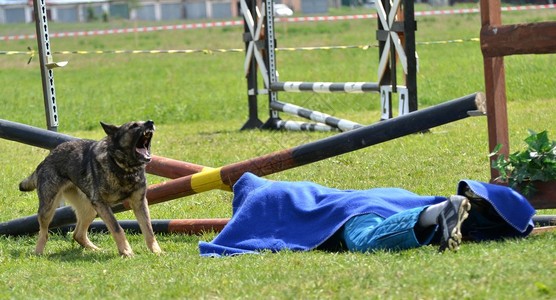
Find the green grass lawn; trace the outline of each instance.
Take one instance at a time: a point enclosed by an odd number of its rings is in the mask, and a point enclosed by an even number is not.
[[[36,237],[0,237],[0,299],[141,298],[286,298],[505,299],[553,299],[556,295],[556,233],[552,232],[523,239],[477,244],[466,242],[458,253],[438,254],[433,246],[397,253],[380,252],[375,254],[310,252],[304,253],[287,252],[216,259],[199,258],[197,242],[211,240],[215,234],[209,231],[201,236],[159,235],[159,242],[165,253],[158,257],[149,253],[141,235],[127,235],[136,254],[133,259],[119,259],[111,235],[94,233],[90,239],[104,249],[99,252],[82,251],[67,235],[53,235],[42,257],[32,255]],[[247,117],[246,83],[243,71],[244,53],[215,53],[211,54],[109,54],[55,55],[55,60],[69,60],[68,67],[54,70],[61,132],[80,137],[98,139],[103,136],[98,121],[120,124],[133,119],[152,119],[158,124],[152,149],[155,154],[208,166],[218,167],[323,138],[334,133],[301,132],[239,131]],[[402,187],[420,194],[448,195],[454,193],[461,178],[489,181],[487,129],[486,118],[474,117],[432,129],[430,134],[416,134],[269,176],[278,180],[310,180],[324,185],[345,189],[361,189],[375,187]],[[556,55],[514,55],[505,59],[511,144],[514,150],[521,146],[529,128],[538,131],[547,129],[553,139],[556,92],[554,73]],[[418,86],[420,107],[430,106],[484,89],[482,59],[479,42],[468,42],[417,46],[419,65]],[[90,37],[52,39],[53,51],[243,48],[241,27],[206,29]],[[359,49],[277,52],[280,79],[295,81],[376,81],[378,50],[372,47],[366,50]],[[28,64],[25,55],[0,56],[0,90],[3,98],[0,118],[45,128],[45,123],[38,58]],[[19,193],[17,186],[46,155],[47,151],[3,140],[0,144],[0,222],[36,213],[37,201],[35,193]],[[278,47],[375,44],[376,19],[332,22],[277,24]],[[379,120],[379,95],[320,95],[283,93],[279,99],[364,124],[370,124]],[[212,191],[151,206],[153,219],[230,217],[232,194],[222,191]],[[418,18],[417,42],[478,38],[481,19],[478,14]],[[503,13],[504,23],[556,20],[554,10]],[[134,25],[116,21],[108,24],[50,24],[51,32],[130,26]],[[36,48],[35,40],[0,42],[0,50],[26,51],[27,45]],[[35,32],[32,24],[0,27],[0,35]],[[266,99],[259,101],[261,121],[268,119]],[[133,214],[126,212],[117,215],[118,219],[133,219]],[[149,176],[149,183],[163,182],[162,178]],[[555,210],[543,210],[541,214],[554,214]]]

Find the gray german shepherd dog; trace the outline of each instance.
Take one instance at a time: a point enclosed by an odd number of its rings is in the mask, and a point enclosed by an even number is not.
[[[96,250],[100,249],[90,241],[87,235],[88,228],[97,215],[102,219],[113,236],[121,256],[128,257],[133,256],[133,252],[125,236],[112,211],[111,206],[127,200],[133,211],[144,235],[147,246],[153,252],[159,254],[161,250],[153,233],[146,195],[147,184],[145,174],[146,164],[151,161],[150,147],[155,127],[153,121],[130,122],[118,127],[100,122],[107,136],[99,141],[85,140],[78,140],[66,142],[59,145],[42,161],[31,175],[19,184],[20,191],[32,191],[36,188],[39,200],[38,217],[40,228],[35,254],[43,254],[48,237],[48,228],[56,209],[63,200],[67,201],[75,210],[77,222],[73,235],[74,240],[85,248]]]

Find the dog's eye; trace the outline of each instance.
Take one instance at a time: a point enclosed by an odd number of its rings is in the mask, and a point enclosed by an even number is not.
[[[129,127],[133,129],[134,128],[136,128],[140,126],[136,123],[134,123]]]

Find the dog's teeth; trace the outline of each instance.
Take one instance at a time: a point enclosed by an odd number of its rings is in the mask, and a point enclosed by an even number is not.
[[[148,130],[144,132],[143,135],[143,136],[148,137],[152,136],[153,132],[154,131]]]

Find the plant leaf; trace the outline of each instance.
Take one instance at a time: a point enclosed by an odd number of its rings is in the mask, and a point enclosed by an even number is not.
[[[499,154],[499,151],[503,148],[503,144],[497,144],[493,150],[489,155],[488,157],[492,157]]]

